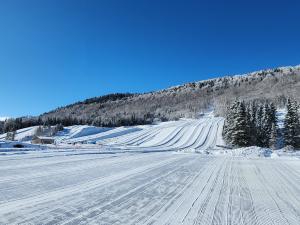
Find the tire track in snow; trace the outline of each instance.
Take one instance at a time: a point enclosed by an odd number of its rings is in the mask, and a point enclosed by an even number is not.
[[[276,173],[275,176],[270,176],[266,174],[269,173],[269,169],[274,169],[273,167],[274,163],[270,163],[272,164],[269,164],[269,168],[263,173],[261,177],[266,181],[266,184],[271,182],[273,184],[269,186],[272,191],[269,193],[272,193],[272,197],[278,206],[278,209],[280,204],[280,209],[283,213],[285,217],[289,224],[298,224],[300,221],[300,214],[299,210],[300,206],[299,201],[297,200],[300,193],[299,191],[291,189],[292,185],[286,185],[289,183],[283,178],[286,176],[278,176]],[[276,189],[274,189],[274,185],[276,182]],[[278,166],[276,164],[275,168],[277,169]],[[292,214],[288,213],[290,212],[294,212]]]
[[[191,180],[190,182],[185,185],[183,189],[166,204],[157,212],[153,216],[146,224],[155,224],[159,225],[164,224],[181,224],[182,219],[189,213],[184,211],[189,208],[192,204],[192,200],[198,196],[199,187],[205,180],[208,176],[207,175],[208,173],[212,173],[216,167],[217,162],[216,158],[207,158],[211,160],[209,160],[205,167],[201,167],[201,171],[200,169]]]
[[[214,209],[212,220],[211,224],[215,225],[222,224],[223,221],[227,221],[228,218],[227,217],[228,215],[226,213],[228,209],[229,199],[229,195],[230,181],[230,177],[232,170],[232,160],[229,160],[226,164],[225,172],[221,190],[220,190],[218,199]]]
[[[193,194],[193,198],[189,201],[185,203],[186,205],[184,208],[188,206],[188,210],[180,214],[180,216],[176,218],[175,224],[191,224],[195,223],[194,221],[198,218],[199,220],[199,213],[205,206],[207,202],[207,201],[210,197],[206,195],[207,192],[211,192],[213,189],[217,179],[220,173],[219,173],[222,168],[221,164],[225,163],[221,160],[217,160],[215,165],[214,166],[209,168],[208,174],[205,179],[205,182],[201,183],[201,186],[199,183],[199,187],[198,192],[197,192]]]
[[[255,172],[260,182],[260,186],[264,188],[263,189],[266,194],[266,198],[268,198],[268,202],[272,202],[272,208],[266,208],[267,213],[268,211],[269,219],[273,221],[271,222],[274,224],[285,224],[290,225],[290,223],[289,222],[277,201],[272,192],[272,190],[269,185],[266,184],[270,183],[263,177],[264,175],[260,168],[259,169],[256,163],[255,165]]]
[[[239,186],[240,206],[241,213],[243,221],[243,224],[252,224],[254,225],[259,224],[258,221],[252,197],[251,192],[246,182],[245,177],[243,173],[245,168],[241,166],[241,161],[238,162],[240,169],[236,169],[237,173]]]
[[[130,209],[130,211],[126,213],[127,216],[125,221],[122,221],[123,224],[145,224],[147,220],[148,220],[159,210],[174,196],[184,188],[185,183],[189,183],[193,176],[193,173],[184,172],[184,167],[188,166],[191,162],[187,163],[174,173],[172,173],[168,176],[165,176],[157,182],[152,185],[146,188],[141,192],[136,195],[129,201],[121,207],[114,210],[117,213],[121,213]],[[178,176],[180,174],[184,174],[180,182],[176,182],[171,185],[170,186],[169,182],[174,176]],[[150,196],[158,190],[160,195],[159,199],[154,198]],[[134,202],[144,202],[136,206]]]
[[[28,171],[23,171],[17,175],[10,175],[5,177],[1,177],[0,185],[3,185],[3,183],[20,181],[21,180],[26,180],[30,179],[47,177],[55,175],[58,176],[65,176],[69,174],[95,168],[97,167],[99,168],[107,166],[117,166],[123,164],[127,162],[138,161],[149,157],[146,155],[141,154],[139,155],[129,155],[121,158],[116,156],[108,158],[89,159],[80,161],[81,165],[77,165],[79,160],[74,161],[70,161],[66,162],[71,165],[66,166],[66,163],[60,162],[56,164],[51,164],[51,168],[48,164],[50,168],[44,167],[46,168],[41,168],[33,173],[28,173]],[[53,168],[54,166],[59,167],[57,166],[62,166],[67,167],[65,168]],[[72,165],[72,164],[76,163],[76,165]]]
[[[154,173],[149,179],[145,180],[147,182],[138,182],[134,189],[128,191],[123,194],[115,193],[107,199],[102,199],[102,195],[99,200],[93,199],[88,205],[79,202],[75,202],[71,205],[77,204],[85,206],[73,213],[72,219],[63,218],[65,219],[60,219],[57,223],[62,221],[67,224],[78,224],[82,223],[85,224],[89,221],[94,221],[97,217],[101,216],[105,218],[104,214],[108,211],[112,210],[116,210],[119,205],[125,204],[133,201],[133,197],[139,194],[144,190],[154,185],[155,183],[160,182],[160,178],[161,179],[179,171],[181,169],[176,165],[181,165],[185,161],[191,159],[191,162],[188,161],[188,164],[192,163],[193,159],[189,156],[184,157],[186,158],[179,158],[175,161],[171,163],[161,166],[163,167],[156,168],[151,171],[151,174]],[[89,193],[88,195],[93,195],[97,196],[97,192],[101,191],[101,189],[95,189],[94,191]],[[131,178],[135,180],[140,179],[137,177],[142,175],[138,174],[135,174],[137,175]],[[167,174],[160,173],[160,170],[165,170],[169,172]],[[52,211],[46,212],[43,209],[42,213],[48,215],[46,214],[51,214]],[[55,211],[64,211],[61,209],[55,209]],[[113,183],[109,183],[107,187],[108,188]],[[117,181],[116,185],[122,181]],[[81,198],[84,199],[84,194]]]
[[[205,195],[201,195],[199,199],[201,199],[202,200],[198,201],[197,211],[195,215],[196,216],[194,219],[193,224],[211,224],[212,217],[210,213],[213,212],[214,206],[216,203],[217,198],[216,197],[220,191],[222,186],[220,184],[224,183],[223,182],[225,170],[227,163],[225,159],[219,167],[214,178],[208,187],[208,188],[204,189],[204,191]]]
[[[147,154],[134,154],[129,157],[121,155],[120,158],[115,158],[103,163],[91,170],[90,165],[86,164],[87,169],[83,170],[75,170],[75,173],[71,173],[67,171],[66,173],[61,173],[53,177],[45,175],[43,179],[39,179],[29,178],[25,180],[23,179],[12,182],[1,184],[1,188],[0,205],[11,201],[20,200],[24,198],[53,191],[58,190],[62,186],[61,184],[70,186],[75,185],[91,180],[99,179],[100,175],[103,177],[117,172],[122,169],[130,169],[133,163],[138,166],[147,163],[149,155]],[[165,159],[168,158],[164,152],[162,155],[157,155],[151,156],[154,161],[161,160],[163,155]],[[34,171],[29,172],[33,177],[35,176]],[[95,173],[98,169],[101,170],[100,174]],[[46,172],[47,174],[47,168],[40,168]],[[83,177],[79,179],[74,179],[79,176],[82,175]],[[68,165],[69,167],[73,165]]]
[[[47,202],[51,201],[78,193],[82,192],[82,190],[88,191],[112,182],[133,176],[137,174],[145,173],[152,169],[178,160],[177,158],[170,158],[172,159],[167,159],[160,162],[151,163],[147,165],[136,168],[113,175],[109,177],[101,177],[97,179],[76,185],[68,186],[61,189],[28,198],[22,199],[2,204],[0,204],[0,215],[4,215],[4,214],[25,208],[29,205],[36,205]]]

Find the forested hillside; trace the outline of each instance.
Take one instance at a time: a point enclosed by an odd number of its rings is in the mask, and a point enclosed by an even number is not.
[[[247,101],[253,100],[262,102],[271,101],[277,106],[285,106],[288,96],[300,102],[300,66],[294,67],[284,67],[260,71],[242,75],[228,76],[208,80],[189,83],[154,92],[140,94],[118,93],[92,98],[63,107],[61,107],[37,117],[25,117],[0,123],[0,133],[14,130],[36,125],[53,125],[60,124],[67,126],[77,124],[86,124],[98,126],[118,126],[144,124],[149,124],[156,120],[163,121],[172,120],[176,120],[183,117],[192,118],[197,118],[204,111],[214,109],[216,115],[224,116],[227,108],[235,99]]]
[[[300,101],[300,96],[296,93],[300,93],[300,65],[293,67],[285,67],[260,71],[242,75],[230,76],[190,83],[155,92],[140,94],[122,94],[108,95],[103,97],[91,99],[54,110],[41,116],[43,120],[47,119],[64,118],[77,119],[79,122],[105,126],[113,126],[149,123],[156,119],[163,120],[175,120],[182,117],[196,117],[201,112],[213,107],[218,115],[223,115],[226,108],[231,102],[237,98],[244,100],[271,100],[277,105],[285,104],[287,97],[292,97]]]

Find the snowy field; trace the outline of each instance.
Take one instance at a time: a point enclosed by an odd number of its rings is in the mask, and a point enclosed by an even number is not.
[[[26,150],[0,151],[0,224],[128,224],[221,224],[248,224],[278,224],[300,225],[300,159],[296,156],[283,156],[273,157],[256,148],[239,149],[232,151],[220,148],[223,143],[221,136],[223,119],[210,117],[199,120],[183,120],[155,125],[130,128],[102,129],[96,132],[86,126],[88,130],[85,134],[81,128],[73,128],[57,137],[60,143],[57,147],[52,146],[45,150],[31,149]],[[92,140],[98,143],[93,145],[73,145],[86,140]],[[73,143],[67,146],[67,142]]]

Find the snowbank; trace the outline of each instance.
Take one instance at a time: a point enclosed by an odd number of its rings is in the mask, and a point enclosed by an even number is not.
[[[7,152],[20,151],[37,150],[41,150],[46,148],[45,146],[35,145],[23,142],[15,141],[0,141],[0,153]]]

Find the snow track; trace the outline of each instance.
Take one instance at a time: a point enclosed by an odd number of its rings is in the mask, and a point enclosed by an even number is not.
[[[16,155],[2,156],[0,160],[0,224],[155,224],[159,225],[168,224],[201,224],[205,225],[222,224],[244,224],[248,225],[257,224],[281,224],[298,225],[300,221],[300,164],[298,159],[288,158],[271,159],[267,158],[247,158],[239,156],[215,156],[169,152],[149,153],[132,153],[98,154],[99,150],[90,150],[90,154],[65,154],[65,151],[49,150],[46,154],[42,152],[34,152],[23,155]],[[210,138],[208,143],[204,138],[195,145],[205,143],[209,146],[214,144],[215,140]],[[212,132],[218,129],[218,125],[206,128]],[[174,139],[171,135],[165,139]]]
[[[206,117],[196,120],[185,120],[163,123],[147,127],[139,131],[135,132],[115,138],[109,139],[99,143],[117,148],[119,147],[123,149],[132,150],[142,149],[144,151],[183,151],[202,152],[206,150],[213,150],[220,149],[216,146],[219,144],[223,144],[222,135],[222,128],[224,120],[222,118],[214,117]]]

